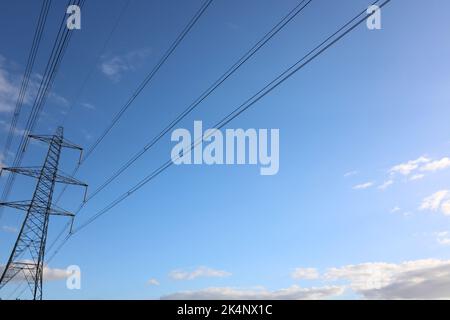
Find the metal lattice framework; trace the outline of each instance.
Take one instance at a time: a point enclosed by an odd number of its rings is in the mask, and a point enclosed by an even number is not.
[[[57,183],[62,183],[83,186],[87,189],[87,185],[58,171],[58,167],[60,159],[61,151],[63,147],[75,149],[81,152],[83,149],[63,139],[63,128],[59,127],[54,135],[48,135],[42,136],[30,135],[29,137],[49,144],[49,148],[44,163],[42,167],[5,168],[1,169],[16,174],[26,175],[38,179],[32,200],[28,201],[20,201],[0,203],[0,206],[4,206],[26,211],[26,215],[11,254],[0,278],[0,289],[12,280],[21,276],[26,280],[32,292],[33,299],[38,300],[42,300],[42,291],[44,264],[45,249],[49,219],[50,215],[57,215],[68,216],[73,218],[73,214],[53,205],[52,201],[55,185]]]

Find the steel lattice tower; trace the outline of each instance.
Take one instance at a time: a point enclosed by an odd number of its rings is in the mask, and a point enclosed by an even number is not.
[[[87,185],[58,171],[58,167],[62,148],[65,147],[79,150],[81,159],[82,148],[63,139],[63,128],[59,127],[54,135],[30,135],[29,138],[35,139],[49,144],[48,150],[44,163],[42,167],[2,168],[2,170],[8,171],[33,177],[37,179],[37,184],[33,195],[31,201],[18,201],[14,202],[0,203],[0,206],[5,206],[26,211],[26,215],[18,236],[10,256],[0,278],[0,289],[2,288],[15,277],[23,276],[31,289],[34,300],[41,300],[43,279],[45,249],[50,215],[59,215],[72,217],[73,220],[74,215],[51,204],[56,183],[62,183],[83,186],[87,188]]]

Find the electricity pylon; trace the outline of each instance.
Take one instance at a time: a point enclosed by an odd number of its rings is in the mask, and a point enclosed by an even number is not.
[[[63,147],[79,150],[81,160],[82,148],[68,141],[63,139],[63,128],[59,127],[54,135],[30,135],[29,138],[35,139],[49,144],[48,150],[44,163],[42,167],[3,168],[3,170],[13,173],[25,175],[37,178],[37,184],[33,195],[31,201],[20,201],[0,203],[0,206],[4,206],[26,211],[26,215],[18,236],[8,261],[2,273],[0,280],[0,289],[14,278],[22,275],[27,282],[32,292],[33,300],[42,300],[42,291],[44,264],[45,250],[49,220],[50,215],[59,215],[72,217],[72,222],[74,215],[56,206],[52,205],[52,199],[56,183],[62,183],[83,186],[87,189],[87,185],[58,171],[58,167],[60,159],[61,151]]]

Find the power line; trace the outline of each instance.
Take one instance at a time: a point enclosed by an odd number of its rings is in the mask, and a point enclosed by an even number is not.
[[[94,192],[89,195],[85,202],[83,202],[75,212],[76,215],[81,211],[84,206],[105,188],[115,179],[120,175],[146,152],[151,148],[168,132],[191,112],[244,64],[266,44],[280,31],[300,13],[313,1],[311,0],[302,0],[292,9],[282,19],[239,59],[229,68],[209,87],[165,128],[156,136],[141,150],[137,153],[99,187]],[[67,223],[61,232],[50,246],[51,248],[57,242],[64,232],[69,228],[71,224]],[[61,197],[65,190],[63,189],[58,198],[57,203]]]
[[[46,22],[50,6],[51,6],[51,0],[44,0],[42,5],[37,24],[33,39],[32,45],[29,53],[27,62],[24,74],[22,80],[21,85],[16,103],[6,141],[3,153],[6,157],[9,151],[16,128],[17,122],[21,111],[28,86],[31,74],[34,64],[39,47],[41,42],[43,32]]]
[[[211,4],[212,0],[207,0],[197,12],[184,29],[178,36],[167,51],[145,79],[138,87],[126,103],[114,117],[112,121],[103,132],[92,146],[88,150],[85,155],[82,161],[84,162],[94,151],[97,147],[118,121],[124,113],[130,106],[133,102],[159,70],[162,66],[175,50],[181,42],[186,36],[202,15],[208,7]]]
[[[182,31],[177,37],[155,66],[137,88],[131,96],[114,117],[111,122],[97,139],[92,146],[88,149],[83,158],[73,171],[71,175],[75,175],[78,171],[80,167],[94,151],[123,115],[128,109],[134,101],[153,78],[182,41],[200,18],[212,2],[214,0],[206,0]],[[57,203],[59,201],[66,190],[64,187],[57,199]]]
[[[271,92],[289,78],[316,58],[325,51],[366,20],[366,19],[374,13],[368,14],[365,10],[351,20],[323,42],[273,80],[216,124],[213,128],[220,129],[226,125],[261,99]],[[77,233],[102,215],[107,212],[149,182],[173,164],[172,158],[170,159],[137,184],[92,217],[79,227],[74,229],[73,233]],[[355,23],[355,24],[339,35],[337,35],[350,25],[362,15],[365,16]],[[191,146],[190,151],[201,142],[201,139],[192,143]],[[387,4],[390,0],[386,0],[380,7],[380,8]]]
[[[304,9],[305,7],[314,0],[303,0],[267,33],[248,51],[234,64],[223,74],[206,90],[192,103],[167,126],[150,141],[137,153],[132,157],[118,170],[99,187],[89,195],[86,202],[93,198],[105,188],[128,168],[151,148],[182,120],[188,115],[202,102],[210,95],[233,74],[266,44],[270,40]]]
[[[103,45],[94,64],[84,79],[76,95],[76,97],[71,104],[67,112],[62,121],[62,126],[64,126],[72,111],[74,106],[76,105],[86,86],[93,74],[96,67],[108,45],[111,40],[113,35],[117,29],[123,17],[129,6],[131,0],[127,0],[122,8],[121,8],[119,16],[118,16]]]
[[[280,85],[323,53],[332,46],[339,41],[374,14],[364,10],[352,19],[290,67],[235,109],[225,117],[218,122],[215,128],[220,129],[244,112]],[[155,178],[173,164],[172,158],[170,159],[139,182],[89,219],[78,227],[70,234],[63,241],[58,248],[58,252],[68,240],[72,236],[85,228],[101,216],[112,209],[142,187]],[[198,140],[191,144],[190,151],[202,141]],[[386,0],[378,6],[381,9],[392,0]],[[373,3],[376,4],[381,1],[378,0]],[[52,257],[56,255],[57,251]]]
[[[43,32],[46,22],[48,14],[51,4],[51,0],[44,0],[42,5],[37,24],[31,48],[29,53],[27,62],[24,74],[22,80],[21,85],[12,118],[8,132],[4,149],[3,154],[6,158],[8,156],[12,141],[15,133],[18,120],[21,112],[29,82],[31,74],[35,61],[36,57],[41,41]],[[0,210],[0,220],[2,216],[2,212]]]
[[[26,145],[28,135],[33,127],[40,112],[41,103],[46,96],[47,89],[49,86],[51,77],[55,70],[54,68],[62,49],[64,49],[68,33],[61,34],[61,32],[65,27],[65,15],[63,17],[57,36],[53,45],[50,57],[45,69],[44,76],[43,76],[30,114],[23,134],[21,140],[14,162],[14,166],[18,166],[22,160]],[[11,188],[14,175],[10,175],[2,197],[3,201],[7,197]]]
[[[25,153],[28,141],[28,136],[34,129],[54,80],[56,74],[58,70],[63,57],[66,50],[72,34],[66,26],[65,21],[66,17],[64,13],[58,33],[53,45],[49,60],[47,63],[38,91],[33,104],[32,110],[28,118],[25,129],[20,142],[13,164],[14,168],[20,166],[20,165]],[[7,200],[15,180],[15,174],[10,174],[8,178],[1,198],[3,202]],[[73,4],[83,7],[85,0],[75,0]],[[72,0],[69,0],[68,4],[69,6]]]

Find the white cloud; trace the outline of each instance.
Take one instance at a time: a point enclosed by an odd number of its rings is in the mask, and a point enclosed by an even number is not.
[[[295,271],[298,271],[298,278],[317,278],[327,283],[325,286],[305,288],[295,285],[282,289],[272,291],[261,287],[253,288],[213,287],[197,290],[176,292],[160,298],[174,300],[181,299],[185,300],[208,299],[218,300],[229,299],[240,299],[244,300],[259,299],[284,299],[288,300],[301,299],[327,299],[340,296],[348,289],[365,299],[450,299],[450,260],[427,259],[397,263],[375,262],[350,265],[334,268],[329,268],[322,276],[315,268],[296,268],[292,275],[295,279]],[[436,234],[440,237],[449,236],[447,231]],[[337,286],[332,283],[337,281],[341,284]]]
[[[446,157],[442,158],[442,159],[430,162],[426,164],[419,169],[422,171],[428,171],[432,172],[445,169],[449,167],[450,167],[450,158]]]
[[[140,50],[135,50],[123,55],[117,55],[110,57],[103,57],[103,61],[100,66],[100,70],[108,77],[112,80],[116,82],[120,80],[122,76],[125,72],[134,70],[144,62],[147,57],[151,54],[151,50],[147,49],[142,49]]]
[[[438,243],[442,245],[450,245],[450,237],[446,237],[448,238],[437,238]]]
[[[104,61],[101,65],[101,71],[106,75],[111,78],[116,79],[120,78],[120,73],[129,69],[129,68],[125,62],[120,57],[116,56],[115,56],[106,61]]]
[[[381,185],[377,187],[379,188],[377,189],[383,190],[387,189],[390,186],[395,182],[392,180],[388,180],[386,181]]]
[[[444,215],[450,215],[450,201],[448,198],[447,200],[443,202],[441,206],[441,210]]]
[[[3,120],[0,120],[0,129],[6,133],[7,132],[9,132],[10,128],[10,124],[7,122]],[[21,136],[23,135],[25,131],[22,129],[18,129],[20,128],[15,127],[14,131],[12,133],[17,136]]]
[[[432,210],[437,210],[440,206],[442,202],[448,194],[450,190],[441,190],[428,197],[425,198],[422,203],[420,207],[421,210],[427,210],[425,209]]]
[[[69,102],[66,98],[61,96],[54,93],[51,93],[50,96],[58,106],[63,107],[69,107],[70,103]]]
[[[450,190],[441,190],[437,192],[436,192],[430,196],[424,198],[419,208],[419,210],[441,211],[444,215],[450,215]]]
[[[3,227],[2,225],[2,229],[4,232],[13,233],[17,233],[18,231],[18,229],[14,227],[4,225]]]
[[[150,285],[155,286],[159,286],[160,284],[158,280],[154,278],[152,278],[148,280],[147,284]]]
[[[66,279],[69,275],[70,277],[70,272],[69,272],[65,269],[50,268],[46,266],[45,265],[43,272],[44,281],[50,281],[61,280]]]
[[[408,180],[413,181],[419,180],[425,177],[425,175],[423,174],[415,174]]]
[[[5,158],[3,154],[4,153],[0,153],[0,171],[4,166],[5,168],[5,164],[4,162]]]
[[[436,239],[437,242],[441,245],[450,245],[450,233],[447,231],[442,231],[444,232],[439,232],[435,233]]]
[[[331,286],[306,288],[302,288],[294,284],[293,286],[283,289],[272,291],[265,289],[244,289],[225,287],[215,287],[194,291],[184,291],[171,294],[161,297],[161,299],[172,300],[204,300],[206,299],[217,300],[290,300],[323,299],[332,298],[340,295],[343,293],[345,288],[341,286]]]
[[[225,25],[230,29],[234,31],[236,31],[242,28],[237,24],[233,22],[226,22]]]
[[[415,160],[411,160],[407,162],[396,165],[392,167],[389,171],[392,174],[399,173],[403,175],[408,175],[415,170],[418,169],[421,164],[430,162],[432,160],[424,156],[422,156]]]
[[[13,111],[14,109],[16,98],[18,96],[19,90],[18,84],[15,79],[13,79],[12,75],[4,67],[5,60],[0,54],[0,113],[6,112],[8,113]]]
[[[440,231],[442,232],[437,232],[434,234],[438,237],[444,237],[449,235],[449,232],[447,231]]]
[[[406,176],[413,174],[409,179],[411,181],[419,180],[425,177],[424,173],[419,173],[416,171],[425,172],[433,172],[445,169],[450,167],[450,158],[446,157],[439,160],[433,160],[427,157],[423,156],[415,160],[411,160],[397,165],[392,167],[388,172],[392,175],[397,173]]]
[[[391,213],[395,213],[400,211],[402,209],[400,207],[396,206],[390,210]]]
[[[372,187],[374,183],[372,182],[367,182],[365,183],[359,184],[354,186],[353,189],[358,190],[366,189]]]
[[[339,268],[330,268],[323,278],[330,280],[346,280],[350,282],[350,287],[357,293],[368,299],[450,299],[450,260],[443,260],[429,259],[404,262],[399,264],[383,263],[367,263],[356,265],[350,265]]]
[[[307,279],[307,280],[316,279],[319,277],[319,272],[314,268],[297,268],[292,272],[291,277],[294,279],[298,280]]]
[[[0,113],[10,113],[14,110],[20,90],[23,75],[22,71],[16,71],[17,67],[13,67],[11,62],[7,61],[7,59],[0,55]],[[40,75],[32,74],[29,81],[28,86],[23,99],[24,104],[30,104],[33,100],[38,91],[39,85],[41,79]],[[54,94],[51,94],[52,97],[60,97]]]
[[[95,110],[96,108],[93,104],[86,102],[82,103],[81,102],[81,106],[82,106],[87,109],[90,110]]]
[[[15,108],[21,87],[24,70],[19,70],[16,64],[7,60],[6,58],[0,55],[0,113],[12,113]],[[28,85],[23,98],[23,104],[28,105],[32,104],[38,92],[42,77],[40,74],[31,74],[30,76]],[[67,106],[68,104],[67,99],[53,92],[49,92],[49,98],[60,106]],[[9,123],[7,123],[8,129],[9,127]]]
[[[345,172],[344,177],[348,177],[356,175],[358,172],[359,171],[350,171],[346,173]]]
[[[85,129],[82,129],[81,131],[85,140],[89,140],[88,141],[92,139],[92,137],[93,137],[91,133]]]
[[[70,274],[66,269],[50,268],[48,266],[44,266],[43,273],[43,280],[46,281],[53,281],[66,279]],[[17,276],[12,279],[11,281],[22,281],[26,280],[24,272],[20,272]],[[0,269],[0,274],[3,273],[5,266],[1,264]],[[28,262],[24,260],[23,262]]]
[[[226,271],[213,269],[208,267],[201,266],[194,270],[189,272],[188,271],[178,270],[171,271],[169,274],[170,277],[175,280],[190,280],[201,277],[226,277],[231,275],[232,274]]]

